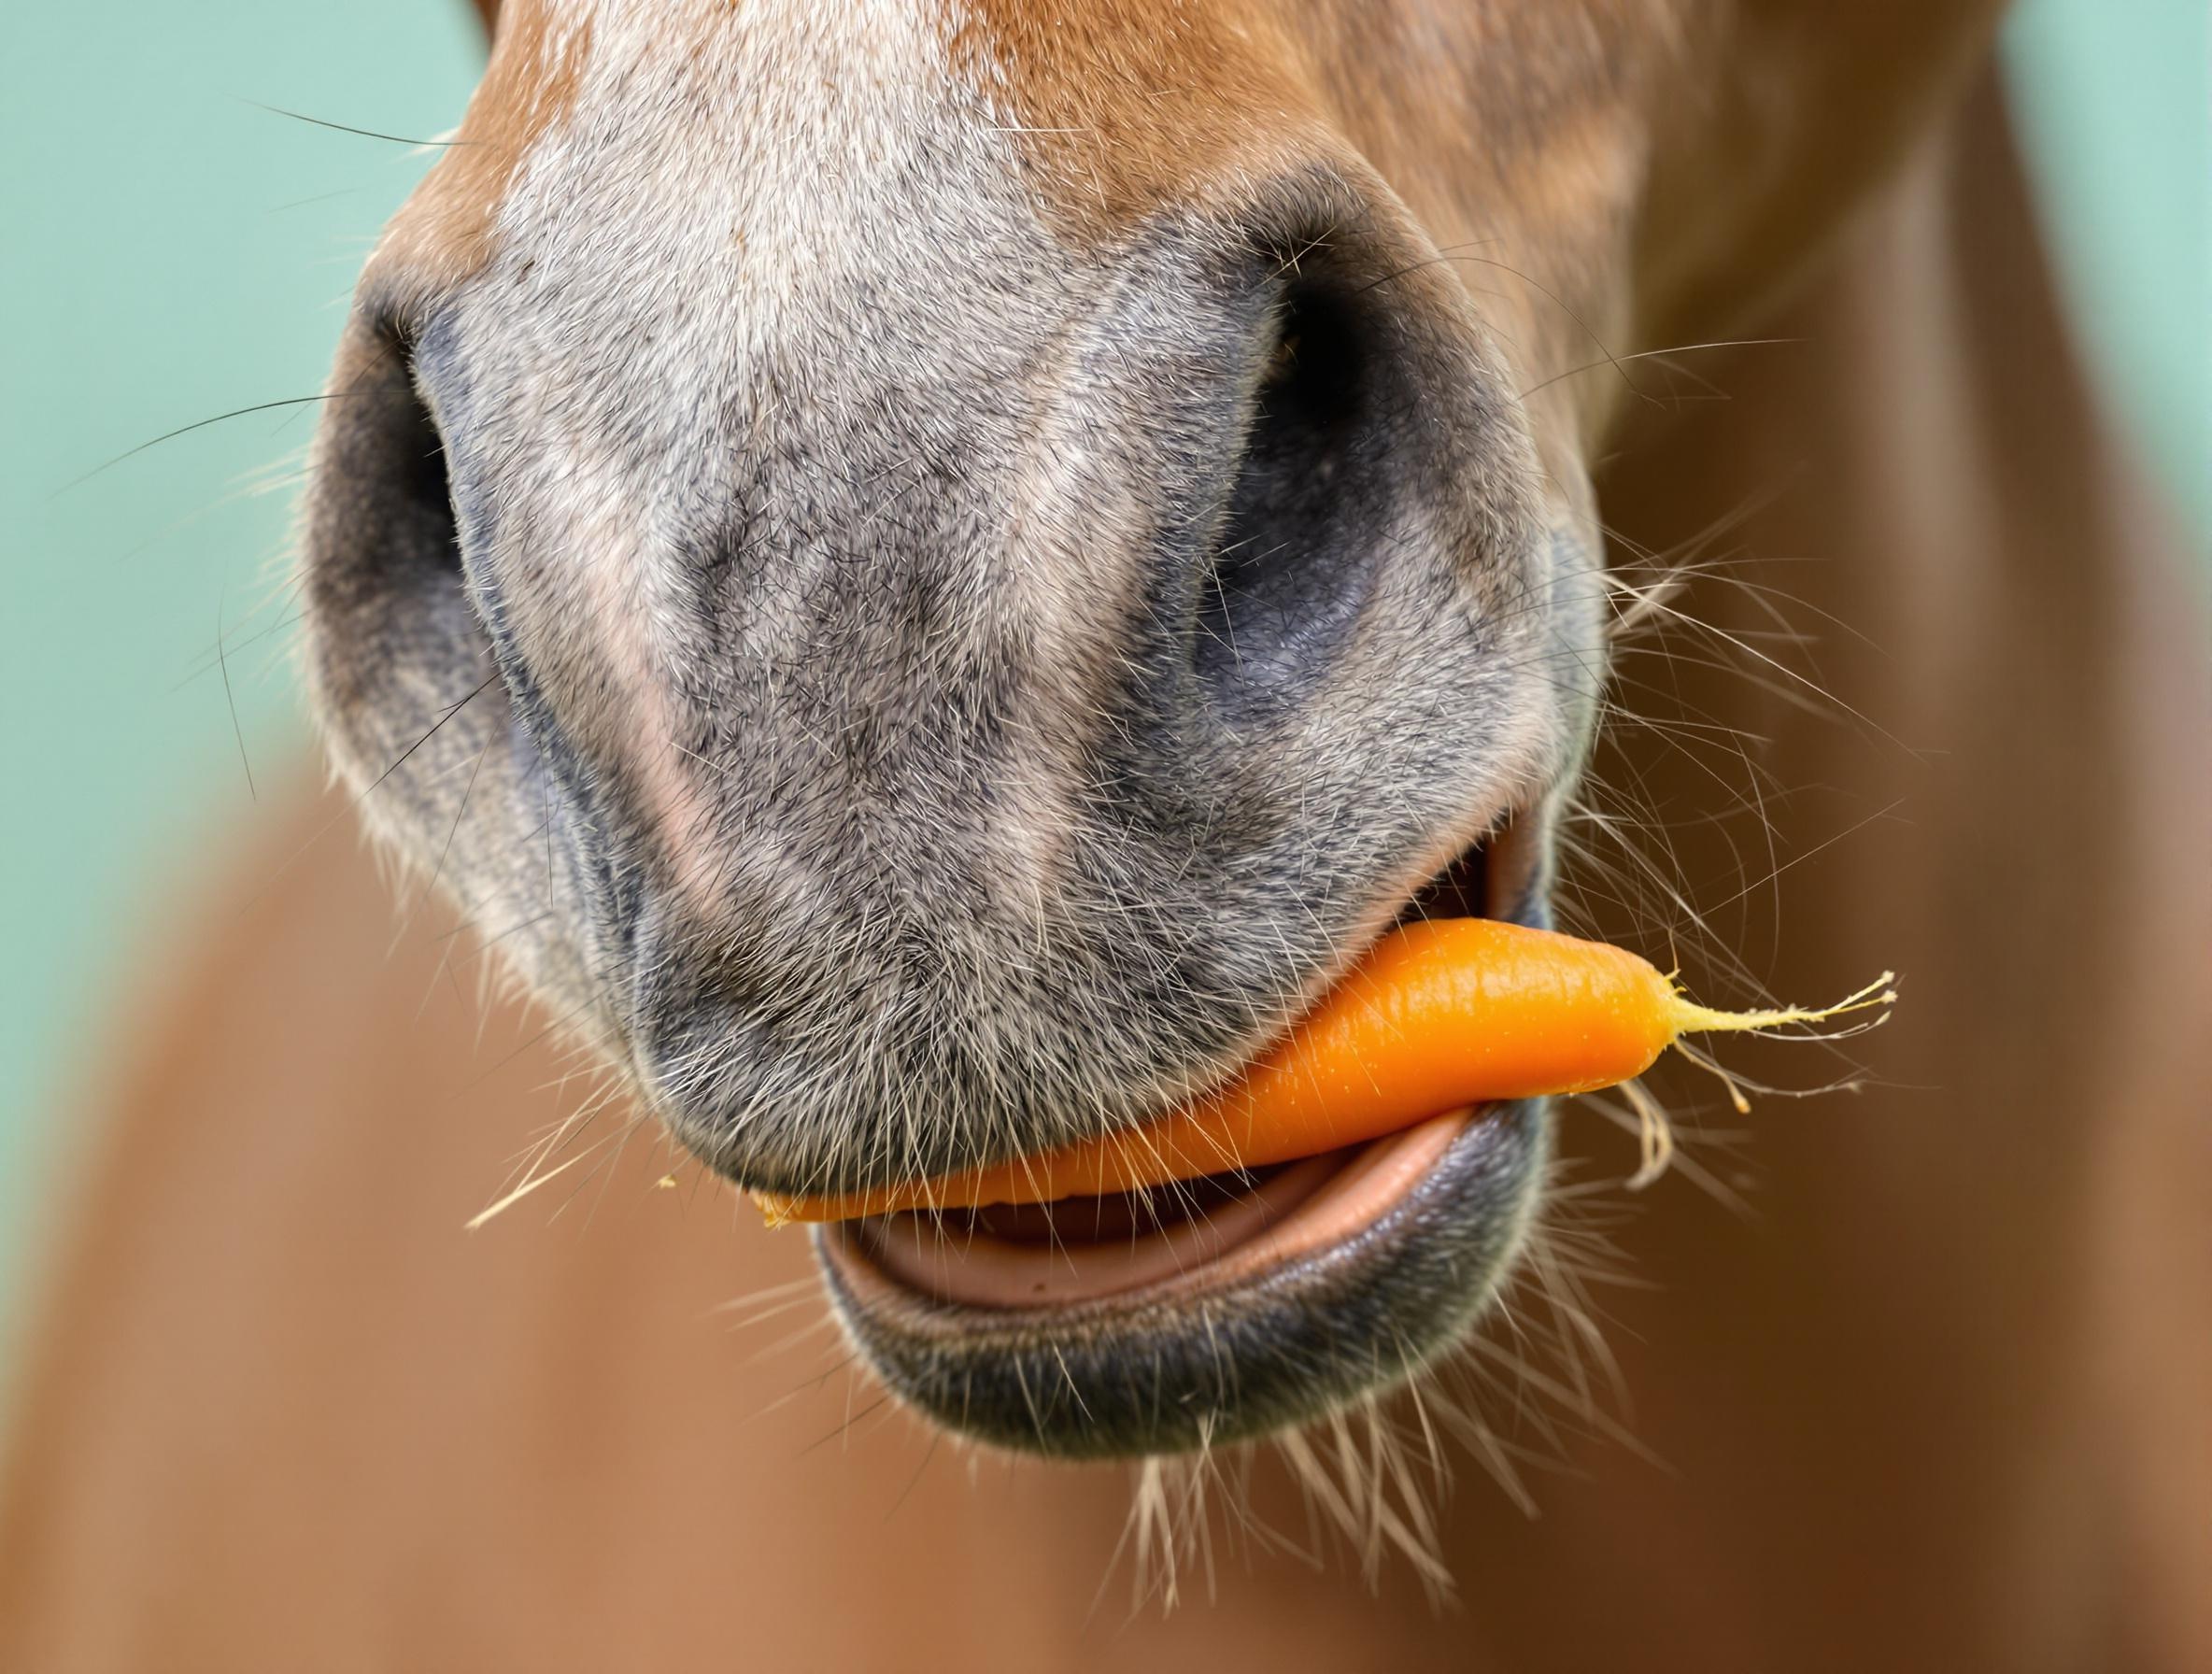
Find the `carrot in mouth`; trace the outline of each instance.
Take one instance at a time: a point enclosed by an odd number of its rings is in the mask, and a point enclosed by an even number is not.
[[[1221,1090],[1147,1124],[987,1167],[841,1195],[755,1197],[769,1223],[840,1220],[906,1210],[950,1210],[1113,1194],[1305,1157],[1395,1133],[1441,1113],[1488,1101],[1586,1092],[1630,1081],[1687,1032],[1765,1030],[1805,1025],[1893,1000],[1892,972],[1836,1004],[1817,1010],[1715,1011],[1691,1002],[1651,963],[1621,948],[1492,919],[1466,918],[1406,924],[1383,936],[1352,972],[1268,1055]],[[1656,1171],[1648,1131],[1645,1172]]]

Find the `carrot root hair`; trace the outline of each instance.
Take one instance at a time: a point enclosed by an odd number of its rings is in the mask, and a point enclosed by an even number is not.
[[[1636,1118],[1639,1146],[1639,1167],[1625,1184],[1628,1190],[1642,1190],[1666,1173],[1673,1161],[1677,1147],[1672,1127],[1665,1111],[1656,1099],[1635,1079],[1620,1083],[1617,1089],[1627,1101]]]
[[[1895,972],[1885,972],[1874,981],[1838,1001],[1822,1008],[1782,1008],[1733,1012],[1700,1006],[1675,989],[1669,1016],[1676,1032],[1673,1048],[1722,1081],[1737,1114],[1748,1114],[1751,1106],[1739,1082],[1709,1055],[1680,1040],[1682,1034],[1709,1032],[1768,1032],[1785,1029],[1799,1030],[1782,1038],[1833,1042],[1862,1033],[1887,1021],[1888,1013],[1838,1029],[1823,1029],[1812,1027],[1839,1017],[1892,1006],[1897,1000]],[[1644,1166],[1633,1185],[1651,1172],[1652,1145],[1647,1139]]]
[[[1897,999],[1895,972],[1885,972],[1873,982],[1832,1005],[1816,1009],[1787,1008],[1734,1012],[1711,1009],[1696,1004],[1676,990],[1670,1015],[1677,1033],[1724,1031],[1754,1032],[1822,1023],[1833,1018],[1893,1004]],[[1822,1033],[1819,1038],[1835,1040],[1858,1031],[1857,1028]]]

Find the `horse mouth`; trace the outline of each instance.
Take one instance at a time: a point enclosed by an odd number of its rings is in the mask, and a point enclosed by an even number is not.
[[[1407,1378],[1456,1342],[1495,1294],[1532,1219],[1549,1147],[1549,1116],[1541,1099],[1442,1112],[1408,1129],[1319,1156],[1139,1191],[1016,1207],[872,1215],[817,1227],[815,1247],[844,1327],[896,1396],[937,1423],[1000,1446],[1066,1457],[1105,1457],[1202,1449],[1299,1423]],[[1400,917],[1484,913],[1524,919],[1540,915],[1540,837],[1526,824],[1464,852],[1411,897]]]

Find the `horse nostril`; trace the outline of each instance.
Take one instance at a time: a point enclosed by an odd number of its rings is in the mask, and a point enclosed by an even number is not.
[[[382,611],[432,608],[443,614],[461,602],[461,554],[444,439],[438,422],[416,385],[413,343],[389,323],[363,324],[334,383],[318,446],[314,493],[310,502],[310,584],[335,591],[339,603]]]
[[[468,599],[443,433],[414,376],[412,346],[399,331],[364,318],[357,322],[343,349],[316,443],[303,546],[303,595],[310,624],[310,652],[320,701],[330,715],[366,715],[424,692],[465,691],[484,678],[486,642]]]
[[[1219,707],[1236,716],[1288,702],[1322,674],[1355,619],[1368,589],[1385,506],[1384,396],[1389,366],[1377,353],[1376,323],[1346,288],[1304,279],[1291,288],[1272,319],[1273,336],[1250,404],[1242,450],[1198,600],[1195,668]]]
[[[387,353],[347,397],[362,403],[359,461],[366,473],[362,489],[382,499],[394,538],[384,546],[386,560],[428,578],[451,579],[461,575],[461,555],[444,438],[432,411],[415,385],[412,345],[396,332],[380,334]]]

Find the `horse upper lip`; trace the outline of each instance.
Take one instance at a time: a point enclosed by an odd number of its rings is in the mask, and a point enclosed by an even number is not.
[[[1159,1286],[1185,1288],[1238,1278],[1347,1240],[1389,1207],[1376,1192],[1403,1196],[1417,1173],[1438,1162],[1456,1132],[1481,1116],[1477,1107],[1441,1114],[1394,1134],[1248,1174],[1237,1170],[1105,1198],[1065,1198],[1022,1208],[1012,1239],[1000,1227],[1011,1213],[995,1207],[878,1213],[833,1223],[829,1248],[867,1264],[879,1279],[951,1304],[1000,1309],[1051,1307]],[[1508,815],[1466,846],[1408,898],[1392,927],[1418,917],[1491,915],[1501,906],[1524,910],[1536,881],[1533,833]],[[1335,1230],[1326,1238],[1308,1226],[1290,1237],[1284,1227],[1325,1219]]]
[[[1514,826],[1510,816],[1501,817],[1409,895],[1384,933],[1415,919],[1496,916],[1499,905],[1521,909],[1511,915],[1524,917],[1534,873],[1525,861],[1526,833],[1503,866],[1492,864],[1492,851]],[[912,1180],[877,1193],[781,1194],[757,1190],[755,1199],[773,1224],[792,1215],[806,1220],[876,1218],[894,1212],[898,1200],[915,1201]],[[933,1213],[942,1205],[957,1212],[973,1201],[975,1209],[988,1211],[990,1199],[978,1202],[966,1194],[963,1175],[942,1177],[943,1191],[926,1194]],[[1287,1031],[1271,1031],[1244,1060],[1209,1081],[1211,1085],[1232,1082],[1244,1067],[1284,1043],[1301,1025],[1294,1019]],[[1235,1181],[1242,1197],[1258,1184],[1233,1167],[1216,1170],[1216,1178]],[[1125,1130],[1141,1138],[1148,1117]],[[1042,1146],[1025,1154],[1035,1159],[1050,1154]],[[985,1169],[1009,1166],[1002,1160],[981,1164]],[[848,1195],[856,1200],[841,1206],[834,1199]],[[894,1207],[870,1209],[862,1206],[869,1201]],[[1170,1188],[1165,1183],[1153,1188],[1154,1194]]]

